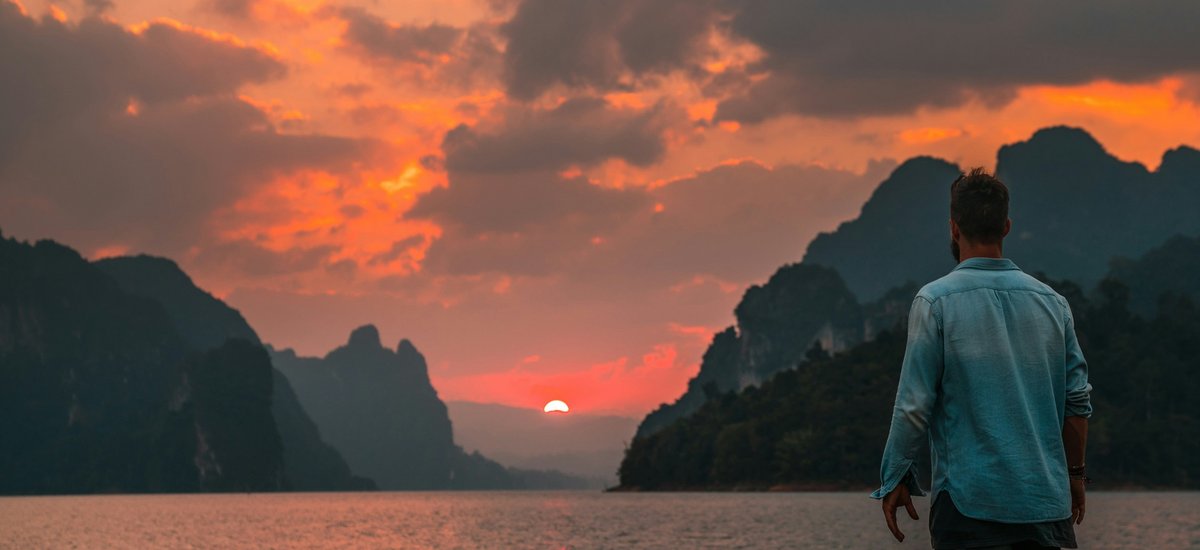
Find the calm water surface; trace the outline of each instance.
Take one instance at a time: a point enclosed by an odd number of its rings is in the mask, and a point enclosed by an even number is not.
[[[487,493],[350,493],[32,497],[0,498],[0,546],[7,548],[209,548],[236,547],[291,548],[333,547],[390,548],[867,548],[929,549],[926,518],[928,499],[918,499],[922,521],[901,520],[908,539],[902,544],[894,543],[884,525],[878,505],[863,494],[831,493],[749,494],[611,494],[577,492]],[[1200,548],[1200,493],[1094,493],[1089,496],[1089,513],[1077,532],[1081,548]]]

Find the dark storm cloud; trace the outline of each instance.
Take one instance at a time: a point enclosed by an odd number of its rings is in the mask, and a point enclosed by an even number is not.
[[[699,78],[700,84],[721,101],[715,118],[754,123],[785,112],[834,117],[906,113],[923,106],[956,106],[974,98],[995,105],[1009,101],[1018,86],[1030,84],[1079,84],[1102,78],[1131,83],[1200,68],[1200,48],[1196,48],[1194,26],[1200,19],[1200,2],[1154,0],[1133,4],[1119,0],[1083,1],[984,0],[968,2],[866,0],[862,1],[728,0],[716,2],[617,0],[609,2],[525,0],[502,30],[509,42],[505,55],[505,81],[511,96],[532,99],[557,85],[605,91],[633,87],[641,77],[682,69]],[[705,75],[696,65],[710,53],[706,35],[713,26],[736,42],[745,41],[762,50],[762,59],[745,67],[734,67],[720,76]]]
[[[426,69],[425,73],[400,72],[396,76],[405,80],[421,78],[427,87],[467,87],[483,82],[491,85],[499,71],[500,50],[497,44],[495,26],[483,23],[464,28],[435,23],[426,25],[396,24],[358,7],[338,8],[327,8],[321,11],[324,16],[340,18],[347,26],[341,38],[349,51],[372,62],[386,62],[392,64],[415,64]]]
[[[752,122],[783,112],[823,115],[898,114],[922,106],[954,106],[973,96],[998,103],[1011,96],[1017,86],[1028,84],[1078,84],[1101,78],[1130,82],[1156,78],[1181,70],[1200,67],[1200,48],[1196,48],[1194,26],[1200,19],[1200,3],[1181,1],[1064,1],[1000,0],[953,2],[872,0],[868,2],[797,2],[789,0],[731,1],[731,32],[759,46],[767,56],[757,68],[770,75],[741,96],[721,103],[716,117]]]
[[[136,34],[102,19],[90,18],[73,27],[51,19],[31,20],[9,3],[0,3],[0,92],[0,214],[7,230],[31,237],[53,236],[85,249],[117,243],[156,253],[176,255],[207,238],[209,216],[277,176],[304,167],[349,171],[351,159],[370,144],[326,136],[279,135],[264,113],[233,96],[242,84],[267,80],[284,74],[284,65],[259,50],[215,39],[167,24],[153,24]]]
[[[471,238],[494,233],[519,233],[542,230],[558,231],[569,227],[582,232],[592,232],[617,221],[642,205],[648,204],[646,196],[640,192],[605,188],[589,183],[583,177],[563,178],[550,173],[514,174],[458,174],[451,172],[450,186],[437,188],[422,196],[406,216],[413,218],[430,218],[442,225],[454,228],[461,235]]]
[[[772,169],[753,163],[719,167],[649,190],[642,188],[608,189],[577,179],[564,179],[552,175],[452,176],[449,187],[438,189],[421,198],[409,217],[429,217],[443,227],[443,234],[430,244],[423,266],[431,273],[458,275],[499,274],[527,276],[559,276],[618,295],[631,289],[663,289],[702,274],[737,283],[753,280],[785,261],[798,260],[810,239],[855,214],[874,187],[895,165],[891,162],[872,162],[865,174],[816,167],[782,166]]]
[[[18,144],[20,152],[0,167],[0,192],[10,199],[8,208],[2,208],[5,219],[17,225],[79,231],[70,241],[82,246],[115,241],[175,253],[204,236],[204,224],[210,214],[279,173],[310,166],[336,169],[361,148],[350,140],[317,136],[286,136],[275,133],[261,112],[235,99],[217,98],[145,106],[137,117],[94,113],[55,125]]]
[[[526,0],[520,4],[512,18],[500,30],[508,41],[504,56],[504,79],[510,95],[522,99],[531,99],[557,84],[606,90],[631,86],[631,79],[691,66],[703,56],[715,13],[706,0],[618,0],[597,2],[585,0]]]
[[[514,174],[451,174],[449,187],[435,189],[422,197],[406,216],[410,218],[430,218],[443,228],[443,234],[429,246],[423,265],[432,272],[465,275],[481,273],[499,273],[529,275],[547,275],[561,272],[586,253],[594,236],[613,230],[641,211],[649,210],[649,197],[639,190],[621,190],[604,188],[588,183],[583,177],[563,178],[550,173]]]
[[[550,110],[514,106],[505,111],[503,122],[498,128],[479,130],[461,124],[446,134],[442,146],[446,159],[446,168],[452,172],[484,172],[499,173],[562,169],[573,165],[590,166],[612,158],[619,158],[633,165],[646,166],[660,159],[665,152],[663,133],[670,123],[682,119],[683,114],[678,108],[662,103],[643,110],[614,108],[599,98],[574,98]]]
[[[454,47],[458,45],[466,33],[463,29],[436,23],[425,25],[392,25],[382,18],[358,7],[348,7],[338,10],[338,15],[348,24],[342,39],[372,56],[399,61],[414,62],[430,64],[440,55],[450,53]]]
[[[285,68],[280,62],[258,50],[218,41],[162,23],[153,23],[139,34],[130,33],[118,25],[96,18],[86,18],[76,28],[47,17],[37,21],[22,14],[15,4],[0,0],[0,79],[5,83],[0,89],[0,143],[8,145],[15,136],[56,120],[71,120],[81,113],[123,110],[130,99],[150,103],[231,92],[245,82],[260,82],[284,75]]]
[[[857,212],[871,191],[896,164],[890,161],[872,161],[863,174],[813,166],[784,165],[771,168],[752,162],[716,167],[650,190],[651,197],[662,209],[641,219],[627,231],[614,235],[609,246],[611,256],[588,271],[603,276],[604,266],[640,266],[639,275],[668,285],[696,274],[705,274],[729,281],[748,281],[761,276],[781,263],[799,259],[809,241],[818,231],[831,229]]]

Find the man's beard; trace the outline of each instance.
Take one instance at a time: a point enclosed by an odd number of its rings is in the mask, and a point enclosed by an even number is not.
[[[955,239],[951,239],[950,243],[950,247],[951,253],[954,258],[956,263],[961,261],[960,258],[961,254],[959,245]]]

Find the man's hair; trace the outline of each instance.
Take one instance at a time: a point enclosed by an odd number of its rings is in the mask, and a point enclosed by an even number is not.
[[[1009,193],[1007,187],[998,179],[981,168],[975,168],[961,175],[950,185],[950,218],[957,224],[961,234],[972,242],[988,244],[1000,242],[1004,237],[1009,207]]]

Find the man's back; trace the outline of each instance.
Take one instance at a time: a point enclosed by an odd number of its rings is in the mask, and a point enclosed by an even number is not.
[[[1063,519],[1070,516],[1070,495],[1061,432],[1066,409],[1069,347],[1077,351],[1069,306],[1057,292],[1021,271],[1008,259],[972,258],[961,263],[953,272],[923,287],[916,298],[930,302],[930,310],[942,330],[942,358],[941,389],[930,420],[930,438],[936,462],[932,491],[947,490],[965,516],[1016,523]],[[1012,490],[1020,489],[1021,506],[1013,506]],[[1085,413],[1075,408],[1073,414]]]
[[[880,499],[904,479],[915,494],[922,494],[912,465],[928,432],[933,458],[933,494],[946,490],[965,516],[997,522],[1030,523],[1070,518],[1070,491],[1061,435],[1064,416],[1090,415],[1086,367],[1078,346],[1068,303],[1052,289],[1020,271],[1009,259],[970,257],[949,274],[921,288],[910,312],[908,343],[882,470],[883,485],[873,496]]]

